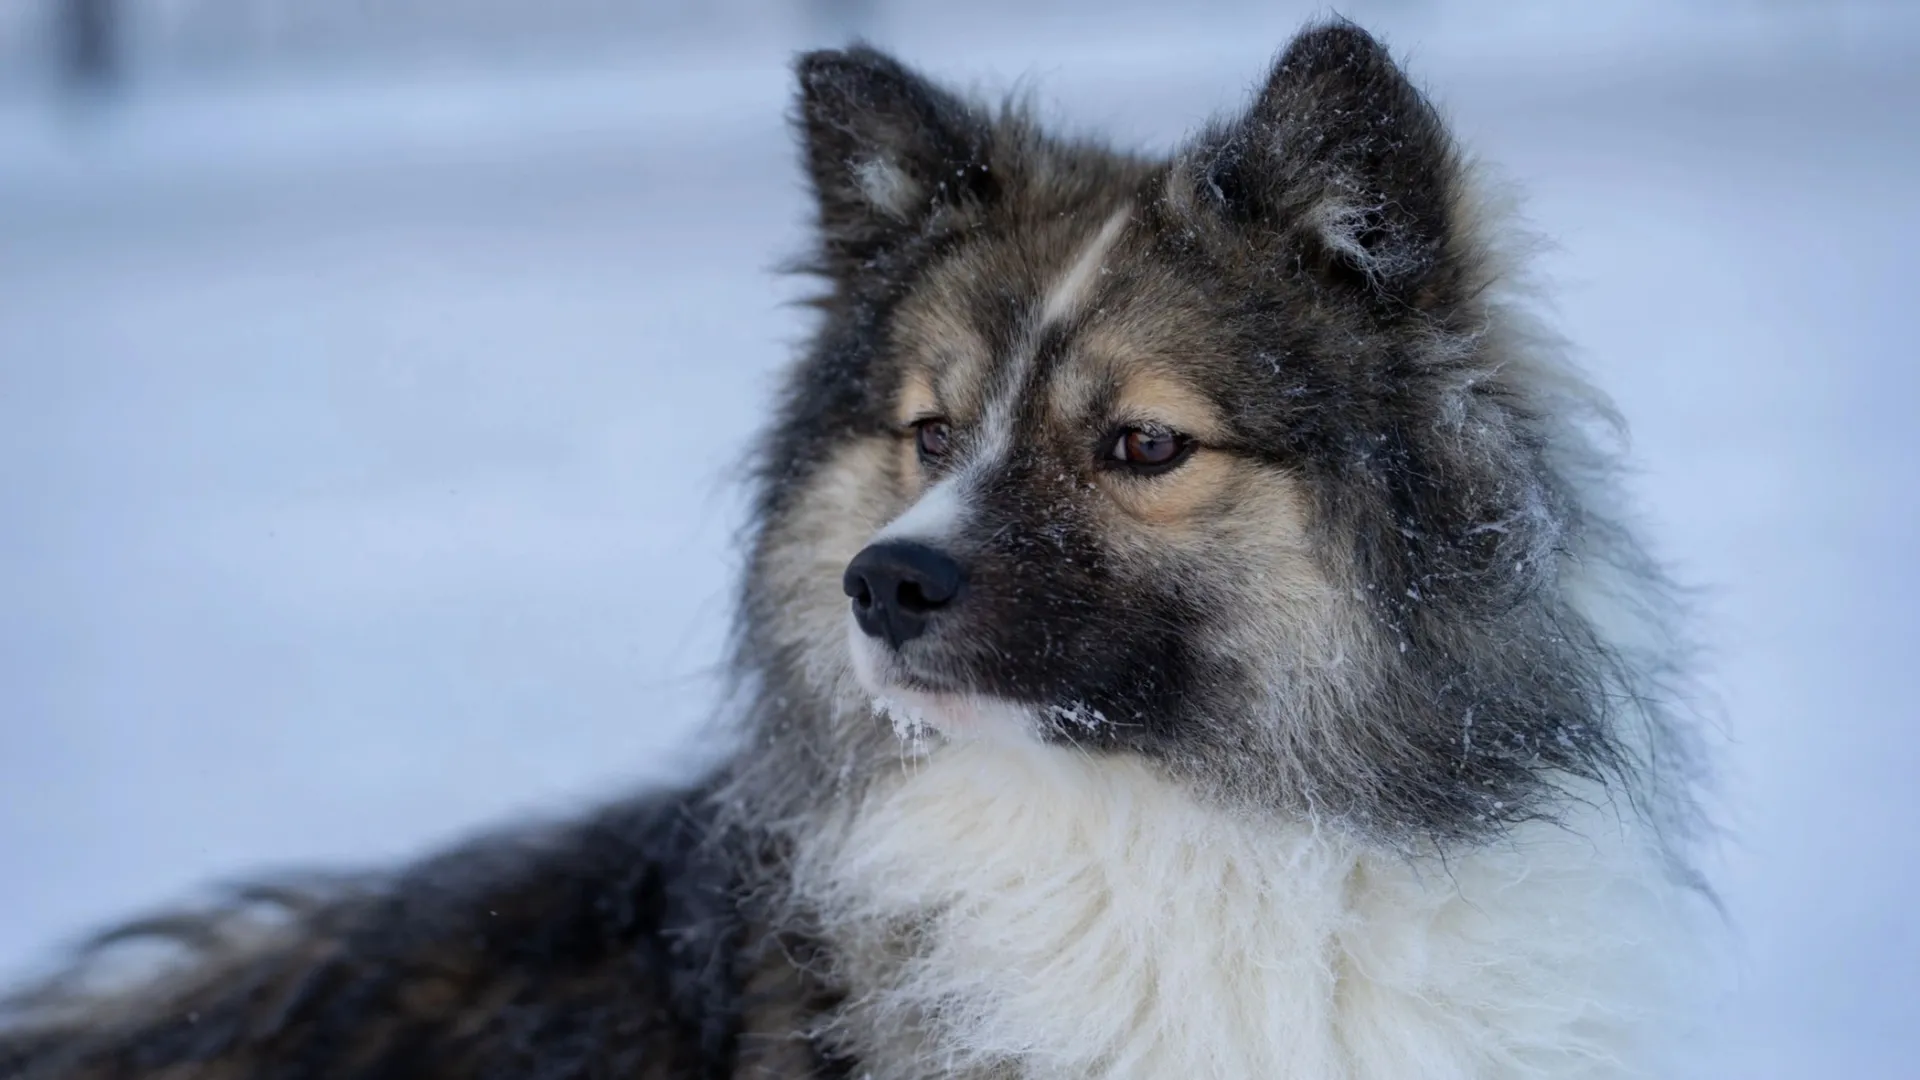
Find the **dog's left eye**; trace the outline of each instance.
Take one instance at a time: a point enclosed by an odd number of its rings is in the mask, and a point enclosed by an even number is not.
[[[950,424],[943,419],[935,417],[924,419],[915,423],[913,427],[918,452],[922,461],[933,461],[945,456],[951,448],[952,432]]]
[[[1191,438],[1165,429],[1129,428],[1117,433],[1110,449],[1109,458],[1113,464],[1123,466],[1136,473],[1152,474],[1169,470],[1182,462],[1195,445]]]

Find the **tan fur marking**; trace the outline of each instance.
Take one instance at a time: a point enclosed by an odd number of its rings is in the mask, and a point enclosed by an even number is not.
[[[1122,414],[1104,419],[1151,419],[1207,441],[1220,436],[1220,419],[1208,394],[1194,381],[1212,368],[1201,331],[1183,335],[1179,308],[1171,305],[1165,317],[1152,323],[1130,318],[1097,319],[1077,333],[1071,359],[1057,370],[1049,388],[1052,410],[1057,422],[1079,416],[1084,423],[1094,401],[1111,390]]]
[[[1202,533],[1210,531],[1208,518],[1230,511],[1236,495],[1246,487],[1243,466],[1227,455],[1200,448],[1178,469],[1155,477],[1141,478],[1111,472],[1103,474],[1103,487],[1118,506],[1130,516],[1149,525],[1168,527],[1186,525]]]
[[[942,415],[930,374],[923,368],[915,367],[907,372],[902,384],[894,413],[896,423],[903,427],[928,416]]]
[[[929,373],[923,368],[916,367],[908,371],[895,405],[894,420],[903,430],[915,422],[929,417],[944,416]],[[908,431],[896,439],[897,451],[896,471],[903,495],[910,499],[916,496],[924,486],[924,470],[920,467],[916,437]]]
[[[1132,375],[1125,379],[1117,396],[1117,419],[1150,421],[1165,424],[1205,443],[1218,440],[1222,433],[1219,416],[1211,401],[1187,381],[1159,371],[1147,370]]]
[[[919,403],[960,425],[975,422],[983,410],[993,362],[987,343],[963,315],[964,305],[959,301],[957,283],[944,283],[939,275],[903,302],[891,332],[891,344],[909,372],[909,384],[917,375],[921,386],[904,385],[896,405],[896,414],[903,422],[912,418],[904,412]],[[910,395],[924,391],[926,398],[914,399]]]

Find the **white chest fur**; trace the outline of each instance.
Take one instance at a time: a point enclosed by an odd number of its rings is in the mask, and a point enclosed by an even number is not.
[[[873,1076],[990,1076],[1322,1080],[1633,1076],[1648,1074],[1675,986],[1685,896],[1665,883],[1625,813],[1603,803],[1576,822],[1524,827],[1495,845],[1428,860],[1370,850],[1331,830],[1238,818],[1204,807],[1139,763],[1032,746],[979,743],[942,747],[867,802],[842,841],[819,853],[804,887],[845,938],[858,994],[847,1019],[879,1042]],[[902,949],[900,927],[920,927]]]

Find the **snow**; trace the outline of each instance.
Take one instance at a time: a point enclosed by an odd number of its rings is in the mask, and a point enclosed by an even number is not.
[[[674,775],[707,750],[690,733],[709,705],[734,569],[732,472],[804,320],[772,266],[798,248],[804,206],[786,125],[785,44],[761,33],[744,44],[633,45],[578,65],[300,72],[219,83],[167,78],[102,116],[69,116],[22,92],[0,100],[0,868],[0,974],[26,972],[87,926],[261,867],[397,858],[522,812],[561,813],[634,783]],[[1908,901],[1919,881],[1920,737],[1909,675],[1920,640],[1918,361],[1906,324],[1920,270],[1920,19],[1891,7],[1582,5],[1467,18],[1376,0],[1350,12],[1387,32],[1472,143],[1528,193],[1566,330],[1632,422],[1648,525],[1699,597],[1729,738],[1728,798],[1739,838],[1721,873],[1745,946],[1745,976],[1704,1077],[1900,1077],[1920,1046],[1920,941]],[[959,19],[952,5],[905,5],[878,23],[877,39],[962,82],[1004,87],[1023,75],[1074,127],[1160,145],[1240,98],[1307,9],[1212,2],[1184,22],[1146,4],[1046,9],[996,0]]]

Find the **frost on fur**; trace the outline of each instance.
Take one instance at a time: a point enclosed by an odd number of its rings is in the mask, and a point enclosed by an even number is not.
[[[1451,207],[1459,170],[1446,130],[1430,104],[1404,77],[1385,50],[1361,31],[1337,25],[1302,34],[1281,57],[1246,117],[1213,133],[1195,160],[1202,188],[1256,238],[1269,237],[1291,247],[1291,257],[1326,274],[1355,276],[1394,302],[1432,310],[1458,301],[1459,268],[1442,257],[1456,226]]]
[[[853,169],[855,181],[861,194],[876,210],[893,219],[904,222],[911,219],[917,202],[923,197],[918,184],[898,166],[882,157],[875,157],[858,162]]]
[[[994,179],[984,165],[988,124],[970,105],[919,77],[891,58],[868,48],[808,53],[798,63],[801,96],[798,121],[803,135],[807,168],[817,199],[825,271],[847,274],[896,248],[943,206],[978,200],[990,193]]]

